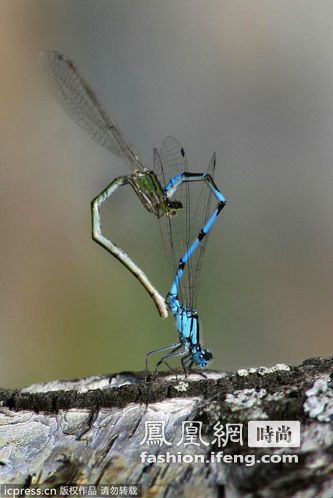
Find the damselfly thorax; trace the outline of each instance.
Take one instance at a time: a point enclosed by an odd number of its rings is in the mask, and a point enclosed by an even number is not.
[[[142,170],[135,170],[133,174],[128,176],[128,181],[131,186],[142,203],[149,212],[154,214],[158,218],[164,215],[172,216],[182,209],[182,204],[179,202],[170,200],[165,190],[162,186],[155,172],[145,168]]]

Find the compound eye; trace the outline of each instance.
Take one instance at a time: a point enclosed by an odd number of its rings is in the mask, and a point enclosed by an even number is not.
[[[181,202],[179,201],[170,201],[169,200],[168,205],[171,210],[172,214],[175,214],[182,209],[183,206]]]
[[[182,209],[183,205],[180,201],[173,201],[172,204],[173,204],[173,208],[178,210]]]
[[[206,361],[211,361],[209,360],[213,359],[213,357],[212,353],[208,350],[204,350],[203,352],[203,356]]]

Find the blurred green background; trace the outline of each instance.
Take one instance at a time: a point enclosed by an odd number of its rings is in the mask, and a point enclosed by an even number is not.
[[[0,386],[17,386],[50,379],[143,369],[145,352],[170,343],[176,338],[173,320],[161,321],[150,299],[136,280],[111,256],[90,239],[90,202],[115,176],[126,173],[126,164],[91,141],[70,119],[48,93],[36,64],[37,53],[46,48],[56,49],[71,57],[149,166],[154,146],[159,148],[164,137],[171,134],[182,140],[194,172],[206,166],[214,149],[217,154],[217,182],[229,202],[212,232],[206,253],[199,302],[204,344],[214,352],[213,368],[228,369],[280,362],[295,363],[309,356],[332,354],[333,229],[332,225],[333,203],[333,3],[328,0],[264,0],[209,0],[0,0],[0,49],[1,83],[0,115],[1,187]],[[171,282],[156,220],[142,209],[131,191],[124,189],[103,212],[115,240],[140,263],[163,294]]]

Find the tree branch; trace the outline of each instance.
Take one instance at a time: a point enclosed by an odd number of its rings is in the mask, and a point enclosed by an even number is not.
[[[34,385],[21,389],[0,389],[0,483],[13,483],[23,485],[58,485],[72,483],[141,484],[144,496],[183,497],[189,496],[238,498],[279,497],[333,497],[333,392],[331,380],[333,369],[333,358],[312,358],[295,367],[280,365],[270,368],[240,370],[234,373],[208,372],[206,379],[193,375],[186,379],[163,374],[156,381],[144,385],[143,374],[125,372],[113,375],[52,382]],[[247,448],[247,424],[249,420],[301,421],[301,446],[294,448]],[[171,454],[204,455],[206,459],[214,452],[223,451],[225,456],[241,455],[243,459],[251,453],[256,461],[264,454],[278,456],[292,454],[297,455],[298,463],[238,463],[186,463],[182,462],[152,463],[141,459],[140,454],[145,451],[155,458],[165,455],[167,451]],[[221,448],[214,440],[214,426],[218,421],[222,424],[243,424],[243,444],[230,442]],[[182,437],[182,422],[188,420],[201,422],[202,439],[211,444],[180,446],[176,444]],[[172,442],[163,446],[142,444],[149,421],[164,422],[166,442]]]

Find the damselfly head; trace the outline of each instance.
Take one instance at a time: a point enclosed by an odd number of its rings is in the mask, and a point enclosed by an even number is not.
[[[204,350],[206,349],[202,350],[202,353],[204,358],[207,362],[213,359],[213,354],[208,350]]]
[[[201,349],[198,349],[194,352],[192,352],[192,358],[194,362],[195,363],[201,368],[202,368],[206,367],[208,363],[213,357],[212,353],[208,350],[199,348]]]
[[[183,207],[182,203],[178,201],[172,201],[168,200],[168,214],[174,216],[172,215],[176,215]]]

